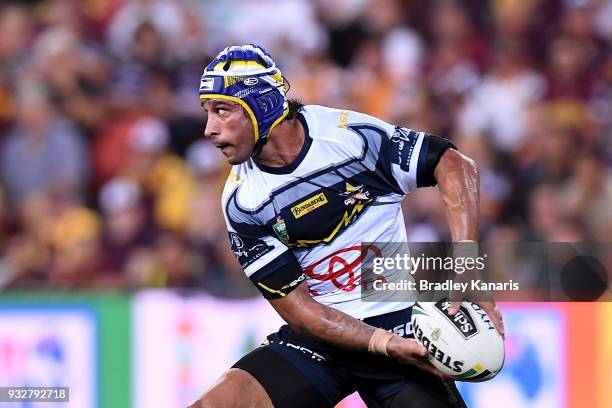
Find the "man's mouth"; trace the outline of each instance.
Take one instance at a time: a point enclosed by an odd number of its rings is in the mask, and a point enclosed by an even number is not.
[[[214,143],[215,147],[221,150],[222,150],[227,147],[232,146],[228,143],[222,142],[216,142],[218,143]]]

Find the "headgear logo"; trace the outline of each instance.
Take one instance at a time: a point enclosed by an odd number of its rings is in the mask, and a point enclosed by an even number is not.
[[[209,91],[213,90],[214,82],[214,78],[202,78],[200,83],[200,87],[199,90],[202,91]]]

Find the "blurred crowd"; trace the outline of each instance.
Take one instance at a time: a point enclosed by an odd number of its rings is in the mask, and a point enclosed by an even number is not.
[[[612,0],[604,0],[86,0],[0,1],[0,290],[36,288],[87,289],[158,287],[198,287],[223,296],[248,296],[254,292],[230,251],[219,196],[229,169],[221,154],[202,137],[206,118],[196,94],[202,69],[216,52],[233,43],[257,43],[268,49],[290,82],[289,96],[310,103],[366,112],[396,124],[448,137],[481,165],[481,239],[491,241],[612,242]],[[427,242],[450,239],[442,203],[434,188],[411,194],[403,205],[410,240]]]

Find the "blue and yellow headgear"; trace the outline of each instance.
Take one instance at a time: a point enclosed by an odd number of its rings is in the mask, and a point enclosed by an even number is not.
[[[201,101],[208,99],[225,99],[239,103],[247,112],[251,119],[253,124],[255,139],[255,147],[251,155],[256,156],[265,144],[271,131],[288,114],[288,103],[285,96],[284,80],[281,73],[268,53],[261,47],[251,44],[239,46],[231,46],[226,48],[216,56],[214,60],[206,67],[201,78],[199,93]]]

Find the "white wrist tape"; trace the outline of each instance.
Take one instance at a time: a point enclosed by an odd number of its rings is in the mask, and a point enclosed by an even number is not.
[[[378,354],[382,354],[388,357],[387,349],[387,345],[389,341],[394,335],[394,334],[378,327],[374,332],[372,336],[369,341],[368,352]]]

